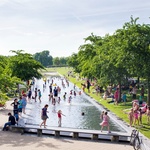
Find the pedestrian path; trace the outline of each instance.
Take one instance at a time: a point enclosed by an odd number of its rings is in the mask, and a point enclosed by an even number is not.
[[[94,150],[92,149],[101,150],[114,150],[118,149],[123,150],[133,150],[132,146],[128,145],[130,144],[122,143],[112,143],[104,141],[95,142],[91,141],[81,140],[75,140],[64,138],[56,138],[58,139],[47,137],[49,138],[41,137],[36,137],[28,135],[20,135],[19,133],[5,132],[0,131],[0,149],[5,150],[28,150],[26,149],[33,150],[43,150],[41,149],[48,150],[89,150]]]

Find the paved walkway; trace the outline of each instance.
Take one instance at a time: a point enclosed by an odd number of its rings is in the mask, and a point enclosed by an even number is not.
[[[57,139],[53,137],[39,137],[31,135],[21,135],[18,133],[9,132],[5,131],[0,131],[0,150],[36,150],[43,150],[41,149],[48,150],[82,150],[86,149],[87,150],[91,150],[96,149],[96,150],[100,149],[105,150],[117,150],[115,149],[124,150],[133,150],[133,149],[129,144],[123,143],[115,143],[102,141],[96,142],[88,140],[74,140],[70,138],[59,138]],[[1,120],[0,121],[0,127],[1,129],[3,125],[8,119],[7,113],[12,111],[12,106],[11,108],[10,103],[13,101],[8,101],[7,106],[5,110],[0,110],[0,116]]]
[[[9,105],[13,102],[12,101],[8,101],[7,104],[7,106],[5,110],[1,110],[0,108],[0,150],[43,150],[41,149],[48,150],[85,150],[83,149],[90,150],[94,150],[92,149],[101,150],[117,150],[115,149],[124,150],[133,150],[132,146],[128,145],[130,144],[122,143],[115,143],[103,141],[96,142],[88,140],[84,140],[78,139],[80,140],[76,140],[69,138],[57,138],[57,139],[52,136],[53,137],[39,137],[31,135],[20,135],[20,133],[15,133],[7,131],[1,131],[2,128],[5,122],[7,122],[8,118],[8,115],[7,117],[8,112],[12,112],[12,106]]]
[[[67,139],[59,138],[59,139],[48,137],[36,137],[29,135],[20,135],[19,133],[5,132],[1,131],[0,134],[0,149],[5,150],[36,150],[43,150],[41,149],[48,150],[85,150],[83,149],[90,150],[94,150],[92,149],[101,150],[117,150],[115,149],[124,150],[132,150],[134,149],[130,146],[126,144],[122,144],[107,142],[102,141],[98,142],[78,140]]]
[[[74,140],[70,138],[65,139],[63,138],[61,138],[57,139],[53,137],[39,137],[31,135],[21,135],[18,133],[9,132],[5,131],[0,131],[0,150],[36,150],[43,150],[41,149],[48,150],[82,150],[86,149],[87,150],[91,150],[96,149],[96,150],[100,149],[105,150],[117,150],[115,149],[124,150],[133,150],[133,149],[129,144],[123,143],[115,143],[102,141],[96,142],[88,140]],[[9,113],[7,112],[12,112],[12,108],[9,104],[13,101],[8,101],[7,104],[7,106],[5,110],[0,110],[0,128],[2,129],[3,126],[6,121],[7,123],[8,118],[7,114]]]

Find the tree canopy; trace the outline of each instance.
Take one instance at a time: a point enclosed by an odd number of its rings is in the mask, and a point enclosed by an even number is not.
[[[34,54],[33,56],[35,60],[40,62],[44,67],[49,67],[53,65],[53,57],[51,56],[49,51],[47,50],[43,50],[45,51],[39,52]]]
[[[108,85],[109,83],[121,85],[126,78],[133,77],[141,77],[147,80],[147,85],[149,90],[148,102],[150,105],[150,68],[149,70],[150,64],[150,24],[141,24],[137,23],[139,18],[133,19],[132,16],[130,22],[125,23],[121,29],[117,29],[112,35],[108,35],[108,34],[103,37],[97,36],[92,34],[85,39],[85,44],[81,45],[77,54],[73,54],[69,59],[69,65],[75,68],[75,71],[88,78],[96,78],[101,85]]]
[[[9,66],[9,67],[11,70],[11,75],[12,77],[15,76],[19,78],[24,81],[26,81],[30,79],[32,79],[32,77],[39,78],[43,77],[42,76],[42,75],[39,70],[42,69],[44,69],[44,66],[39,62],[34,59],[32,55],[27,53],[23,53],[22,49],[17,51],[12,51],[15,55],[10,57]]]

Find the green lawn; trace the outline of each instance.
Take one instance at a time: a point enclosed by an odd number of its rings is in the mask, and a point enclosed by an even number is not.
[[[128,123],[129,123],[128,117],[127,114],[124,113],[123,110],[128,109],[132,107],[131,98],[130,94],[129,96],[128,94],[127,96],[128,101],[125,106],[123,103],[119,103],[119,105],[109,104],[108,105],[107,100],[105,100],[100,96],[95,95],[97,94],[90,92],[92,93],[88,93],[86,89],[85,92],[89,94],[92,97],[98,102],[106,108],[117,115],[118,117]],[[150,138],[150,126],[146,124],[148,123],[147,122],[146,115],[143,115],[142,122],[143,120],[143,126],[136,126],[136,128],[140,130],[140,132],[144,134],[146,137]],[[56,71],[63,75],[66,75],[67,77],[67,72],[71,70],[71,68],[68,68],[62,67],[60,68],[47,68],[47,71]],[[69,80],[73,83],[75,83],[80,89],[81,87],[81,83],[84,81],[77,81],[76,78],[70,77],[69,76]],[[91,90],[92,92],[92,89]]]

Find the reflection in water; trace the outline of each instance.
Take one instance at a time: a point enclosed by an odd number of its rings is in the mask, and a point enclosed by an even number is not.
[[[68,103],[68,99],[70,95],[70,90],[74,91],[74,87],[70,82],[69,87],[63,88],[61,85],[61,80],[57,78],[58,79],[53,79],[56,84],[61,87],[61,92],[59,95],[61,99],[60,104],[56,104],[56,106],[53,106],[49,101],[48,97],[49,93],[49,86],[47,83],[46,88],[42,94],[42,102],[40,103],[33,100],[32,104],[29,104],[32,108],[30,112],[30,116],[25,116],[33,119],[31,120],[27,120],[26,124],[30,124],[39,125],[41,122],[41,109],[44,107],[45,103],[49,105],[48,109],[49,113],[48,114],[47,125],[50,126],[58,126],[58,120],[56,111],[61,110],[64,115],[66,116],[62,116],[62,127],[76,128],[85,129],[93,129],[100,130],[100,126],[99,123],[101,122],[100,117],[100,110],[85,98],[84,94],[79,95],[78,93],[77,96],[72,96],[72,98],[71,103]],[[110,129],[113,131],[124,131],[120,126],[115,124],[117,123],[110,121]],[[36,83],[35,87],[41,88],[41,92],[42,90],[43,84],[43,80],[37,80]],[[65,92],[67,93],[66,100],[62,99]],[[77,89],[75,89],[76,93],[80,91]],[[81,114],[84,113],[84,115]],[[51,79],[50,82],[51,84]]]

